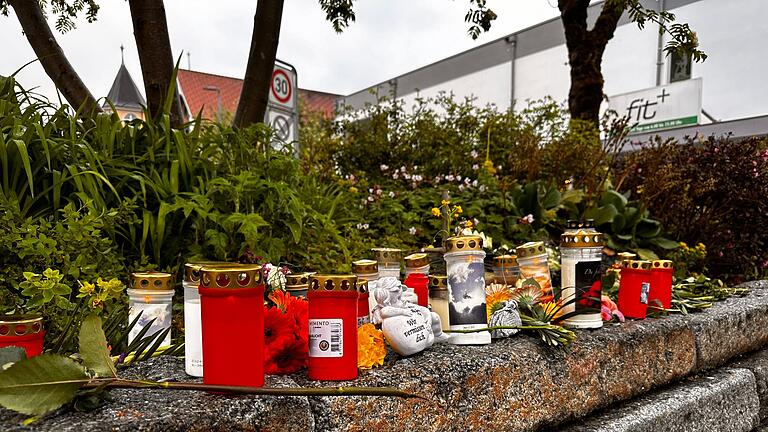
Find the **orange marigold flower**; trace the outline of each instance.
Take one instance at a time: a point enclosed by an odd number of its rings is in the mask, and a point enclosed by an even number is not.
[[[358,328],[358,367],[361,369],[369,369],[383,365],[384,359],[387,353],[387,349],[385,345],[383,333],[379,330],[371,323],[367,323]]]

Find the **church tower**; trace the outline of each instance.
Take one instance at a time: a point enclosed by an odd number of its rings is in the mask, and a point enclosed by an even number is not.
[[[113,104],[118,115],[122,120],[129,121],[137,118],[144,119],[144,108],[146,105],[146,101],[125,66],[123,54],[124,47],[121,45],[121,65],[110,90],[107,96],[107,100]],[[106,112],[111,112],[112,108],[106,100],[102,107]]]

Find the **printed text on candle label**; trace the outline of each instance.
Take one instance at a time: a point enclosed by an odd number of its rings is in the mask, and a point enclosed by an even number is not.
[[[309,355],[312,357],[343,357],[343,319],[309,319]]]

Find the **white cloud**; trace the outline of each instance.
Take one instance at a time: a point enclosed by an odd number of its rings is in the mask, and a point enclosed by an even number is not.
[[[335,34],[315,0],[289,0],[285,2],[278,56],[298,68],[300,87],[346,94],[353,92],[555,16],[558,10],[545,0],[490,0],[489,4],[499,15],[491,31],[475,42],[466,35],[467,24],[462,21],[470,3],[466,0],[368,0],[355,2],[357,21],[342,34]],[[241,0],[214,1],[206,0],[169,0],[165,2],[174,53],[191,52],[192,69],[241,78],[246,66],[256,2]],[[106,95],[120,62],[119,45],[125,45],[125,64],[141,88],[141,73],[133,37],[128,3],[124,1],[102,2],[97,23],[80,22],[77,29],[57,37],[67,56],[96,97]],[[0,37],[6,48],[0,59],[0,74],[7,75],[35,57],[12,12],[9,17],[0,17]],[[27,88],[36,87],[49,97],[55,94],[54,87],[39,64],[35,62],[19,74],[20,81]],[[181,64],[187,66],[186,54]]]

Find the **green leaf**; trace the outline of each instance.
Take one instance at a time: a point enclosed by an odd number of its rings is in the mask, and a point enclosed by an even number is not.
[[[662,237],[657,237],[648,241],[652,244],[663,249],[671,250],[680,247],[678,243],[672,240]]]
[[[0,372],[0,406],[25,414],[34,415],[43,414],[56,409],[73,399],[78,389],[89,381],[88,376],[83,368],[70,358],[51,354],[44,354],[16,363],[7,370]]]
[[[79,349],[85,366],[93,371],[100,377],[116,377],[116,371],[113,363],[111,359],[105,335],[102,326],[101,318],[96,314],[90,314],[82,323],[79,336]]]
[[[657,260],[660,258],[652,251],[647,249],[639,248],[635,250],[635,251],[640,258],[644,260]]]

